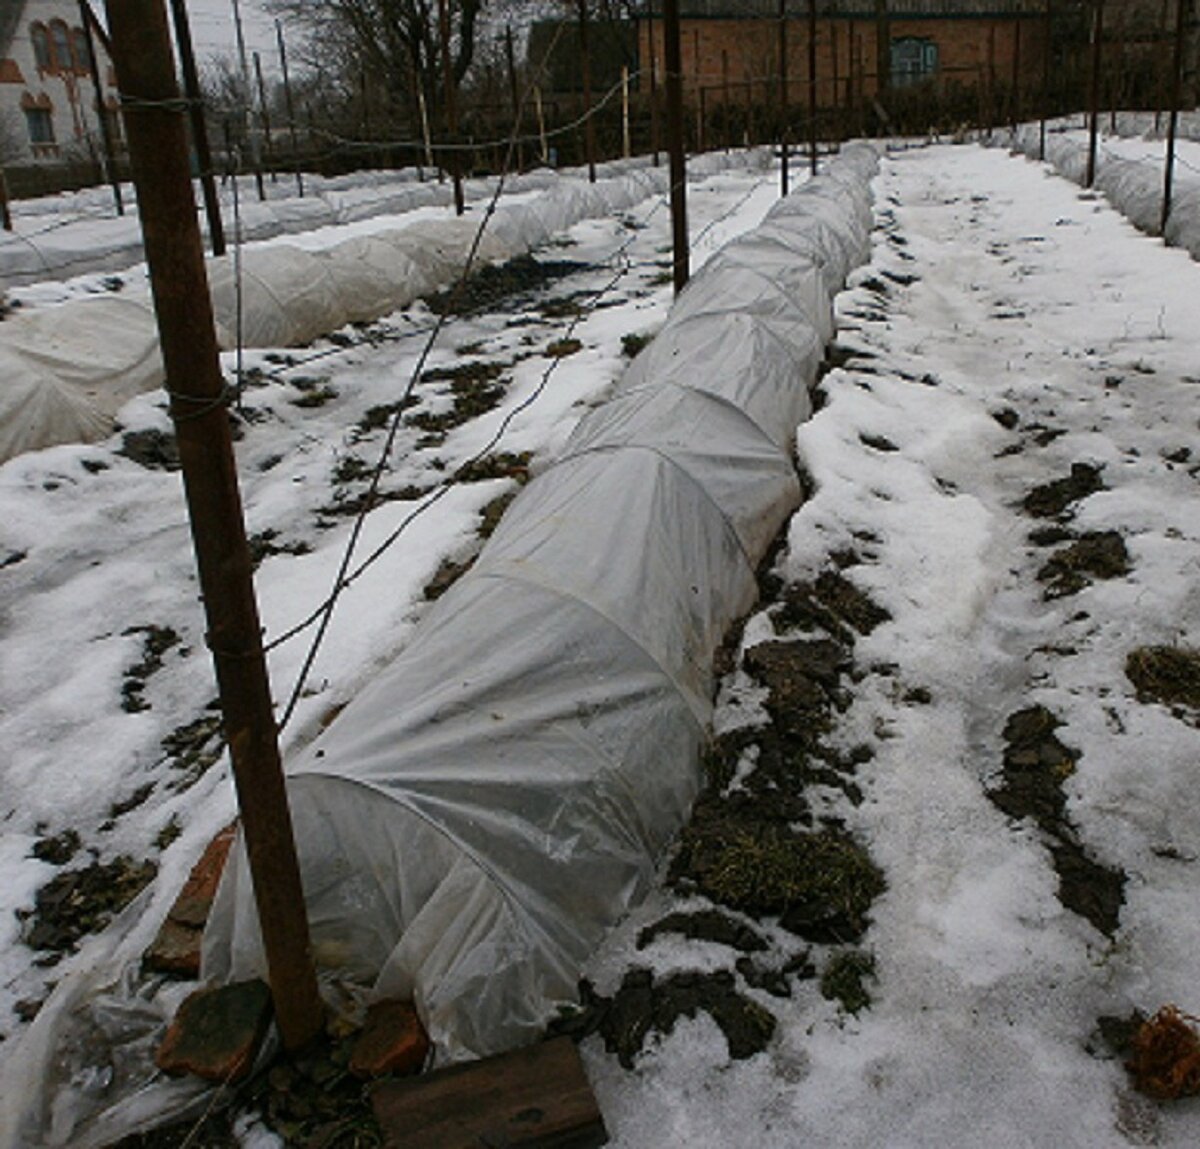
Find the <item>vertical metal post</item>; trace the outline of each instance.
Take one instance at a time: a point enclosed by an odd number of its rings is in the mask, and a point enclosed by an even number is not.
[[[250,105],[252,100],[249,69],[239,0],[231,0],[235,31],[236,43],[242,81],[242,95],[244,106],[241,119],[246,126],[247,141],[249,146],[251,163],[255,177],[256,185],[260,201],[266,200],[258,136],[250,125]]]
[[[456,85],[452,64],[450,45],[450,23],[447,0],[438,0],[438,22],[445,95],[447,132],[451,149],[457,145],[458,130],[456,100]],[[456,214],[461,217],[465,210],[461,170],[461,154],[453,150],[449,153],[450,161],[447,165],[451,173]]]
[[[226,244],[204,112],[203,97],[199,82],[188,17],[183,0],[171,0],[171,12],[185,93],[188,100],[189,127],[196,158],[212,254],[219,257],[225,253]]]
[[[1182,78],[1186,19],[1190,9],[1192,0],[1176,0],[1176,20],[1169,104],[1167,147],[1164,171],[1164,188],[1159,233],[1165,237],[1171,209],[1175,147]]]
[[[781,152],[780,185],[780,196],[787,196],[789,189],[789,148],[788,69],[787,0],[778,0],[778,61],[779,83],[779,136]]]
[[[592,106],[591,65],[588,38],[589,23],[588,18],[587,0],[578,0],[577,5],[584,108],[583,113],[585,121],[585,148],[589,182],[596,183],[596,160],[595,131]]]
[[[548,164],[549,158],[545,121],[540,86],[534,86],[534,93],[536,116],[538,125],[540,148],[540,157],[543,165]]]
[[[731,93],[728,50],[722,49],[721,55],[722,61],[722,101],[724,122],[723,127],[724,147],[727,155],[731,149],[732,141],[732,132]]]
[[[1091,32],[1091,69],[1089,81],[1089,131],[1088,152],[1084,186],[1089,189],[1093,186],[1095,177],[1097,153],[1101,59],[1101,49],[1103,29],[1103,0],[1093,0],[1094,10]]]
[[[1044,25],[1043,71],[1041,101],[1041,112],[1039,134],[1039,160],[1044,162],[1046,151],[1046,134],[1047,118],[1050,110],[1052,67],[1052,41],[1053,29],[1052,0],[1045,0]]]
[[[163,0],[106,0],[113,55],[123,97],[127,136],[163,357],[212,652],[278,1025],[285,1048],[293,1052],[306,1046],[322,1028],[322,1019],[263,651],[212,314],[188,167],[188,151]]]
[[[1020,122],[1021,105],[1020,100],[1021,45],[1022,41],[1021,28],[1021,11],[1019,7],[1014,14],[1013,35],[1013,48],[1010,101],[1010,112],[1014,147]]]
[[[816,0],[808,0],[808,74],[810,167],[810,174],[816,176],[818,169],[818,141],[817,120],[818,114],[817,101],[818,97],[817,74],[817,19]]]
[[[1161,117],[1165,102],[1164,73],[1162,69],[1156,69],[1155,102],[1155,112],[1154,129],[1157,134],[1161,128]],[[1169,0],[1162,0],[1156,39],[1163,40],[1167,39],[1169,35],[1168,28]]]
[[[630,104],[629,79],[629,71],[627,66],[623,65],[621,71],[622,113],[622,153],[624,158],[629,158],[631,153]]]
[[[656,54],[653,13],[651,12],[648,21],[649,55],[651,142],[653,158],[653,166],[658,167],[660,163],[659,105]]]
[[[669,162],[670,201],[673,231],[673,284],[677,294],[683,289],[689,277],[690,256],[686,206],[686,166],[683,137],[682,76],[679,0],[664,0],[664,54]]]
[[[266,92],[259,52],[253,51],[253,60],[259,103],[259,115],[264,141],[264,148],[267,167],[272,183],[277,183],[277,174],[275,168],[271,135],[270,118],[267,103]]]
[[[5,171],[0,167],[0,225],[5,231],[12,232],[14,228],[9,199],[9,193]]]
[[[511,25],[505,24],[505,48],[507,69],[509,81],[513,126],[512,130],[515,143],[514,158],[518,171],[523,167],[523,146],[521,142],[522,124],[522,108],[519,92],[515,60],[514,46]]]
[[[78,0],[88,59],[88,66],[92,83],[101,138],[105,158],[106,174],[112,186],[115,208],[118,216],[124,216],[124,207],[120,185],[120,178],[103,91],[95,46],[93,27],[94,17],[87,0]]]
[[[281,22],[276,19],[275,28],[285,96],[285,104],[287,113],[293,164],[297,186],[298,195],[303,199],[304,191],[303,178],[299,158],[296,120],[285,45]]]

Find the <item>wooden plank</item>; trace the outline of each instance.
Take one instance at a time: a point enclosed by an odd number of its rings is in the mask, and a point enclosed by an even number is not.
[[[606,1143],[608,1135],[573,1041],[562,1036],[551,1041],[476,1062],[453,1066],[416,1079],[385,1081],[372,1091],[373,1105],[389,1149],[495,1149],[500,1146],[529,1149],[593,1149]]]

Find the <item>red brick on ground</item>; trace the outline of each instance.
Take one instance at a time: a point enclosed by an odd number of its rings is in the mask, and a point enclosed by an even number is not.
[[[202,989],[190,995],[181,1005],[156,1054],[156,1065],[163,1072],[173,1076],[192,1074],[209,1081],[236,1082],[249,1074],[272,1017],[271,995],[267,985],[259,979],[219,987]]]
[[[407,1002],[391,1000],[374,1003],[369,1009],[363,1029],[354,1046],[349,1067],[355,1075],[363,1078],[378,1077],[390,1074],[407,1075],[419,1072],[424,1066],[430,1047],[429,1039],[413,1005]]]
[[[148,969],[191,980],[199,978],[201,940],[228,854],[236,834],[237,826],[235,821],[221,831],[210,843],[192,870],[153,943],[144,956],[144,963]]]

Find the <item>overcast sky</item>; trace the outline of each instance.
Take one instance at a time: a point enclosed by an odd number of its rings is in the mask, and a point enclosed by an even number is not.
[[[196,53],[201,67],[213,56],[236,55],[236,39],[233,15],[233,0],[187,0],[186,6],[189,16]],[[267,13],[262,0],[239,0],[247,51],[260,53],[264,69],[270,71],[278,70],[276,41],[273,18]],[[290,31],[285,23],[284,34],[290,48],[298,39],[298,31]],[[289,52],[291,58],[296,54]]]

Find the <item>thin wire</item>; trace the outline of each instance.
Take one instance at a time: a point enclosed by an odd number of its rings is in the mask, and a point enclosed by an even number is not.
[[[446,306],[431,330],[394,413],[380,454],[342,556],[331,592],[319,612],[320,623],[303,663],[278,727],[281,731],[288,723],[300,698],[331,621],[335,607],[347,584],[345,580],[368,514],[373,505],[403,418],[405,402],[410,396],[441,331],[451,317],[451,306],[463,289],[502,191],[516,151],[516,125],[520,122],[527,96],[533,85],[532,77],[519,103],[509,143],[496,187],[475,232],[462,269]],[[552,51],[562,31],[560,25],[550,46]]]

